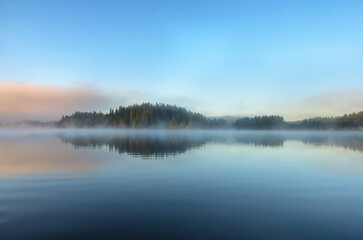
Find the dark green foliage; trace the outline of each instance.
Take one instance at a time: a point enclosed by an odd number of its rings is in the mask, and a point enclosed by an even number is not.
[[[255,117],[251,118],[247,117],[236,120],[235,124],[235,128],[240,129],[277,129],[282,127],[284,122],[284,121],[283,117],[279,116],[261,116],[263,117],[257,116],[259,117]]]
[[[83,113],[77,112],[69,116],[62,117],[62,118],[58,123],[58,127],[91,127],[104,126],[124,128],[168,128],[173,129],[196,128],[220,128],[225,126],[225,121],[220,119],[211,119],[207,118],[201,114],[192,112],[180,107],[172,106],[172,105],[144,103],[140,105],[136,104],[125,107],[121,106],[115,109],[110,109],[109,113],[105,114],[93,112],[94,113]]]
[[[61,120],[57,123],[58,128],[59,127],[75,127],[79,128],[86,127],[91,127],[104,124],[105,119],[105,115],[101,113],[93,112],[76,112],[69,116],[62,116]]]
[[[363,127],[363,110],[362,112],[346,115],[339,117],[322,118],[320,117],[302,120],[301,121],[291,122],[285,123],[285,127],[289,129],[306,129],[329,130],[343,130],[358,129],[359,127]]]
[[[208,118],[201,114],[189,111],[184,108],[170,105],[144,103],[140,105],[136,104],[127,107],[121,106],[115,109],[110,109],[108,113],[104,114],[100,112],[76,112],[69,116],[63,116],[61,120],[57,122],[57,127],[74,127],[78,128],[101,127],[134,128],[158,128],[181,129],[190,129],[194,128],[207,129],[220,129],[232,127],[231,123],[227,124],[226,120],[219,118]],[[363,126],[363,110],[362,112],[346,115],[339,117],[321,118],[321,117],[306,119],[300,121],[290,122],[285,122],[283,117],[279,116],[269,116],[247,117],[236,120],[233,127],[237,129],[259,129],[263,130],[276,129],[304,129],[327,130],[344,130],[357,129]]]

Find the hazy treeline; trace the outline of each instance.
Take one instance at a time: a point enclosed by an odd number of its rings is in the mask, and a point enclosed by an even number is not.
[[[363,126],[363,111],[359,112],[350,114],[349,115],[345,114],[344,116],[336,117],[326,117],[324,118],[320,117],[312,118],[294,122],[287,122],[284,124],[286,129],[308,129],[327,130],[331,129],[332,130],[342,130],[357,129]]]
[[[356,113],[351,114],[338,117],[319,117],[301,120],[302,121],[294,121],[288,122],[284,121],[283,117],[279,116],[265,116],[259,117],[245,118],[241,118],[235,121],[234,126],[237,129],[297,129],[295,130],[302,129],[327,130],[343,130],[358,129],[359,127],[363,127],[363,110],[362,112]]]
[[[226,126],[226,121],[222,119],[208,118],[199,113],[192,112],[180,107],[170,105],[145,103],[140,105],[136,104],[127,107],[121,106],[115,109],[110,109],[108,113],[104,114],[100,112],[76,112],[69,116],[63,116],[61,120],[57,123],[57,127],[66,127],[70,126],[77,127],[86,127],[105,126],[125,128],[169,128],[173,129],[196,128],[222,128]]]
[[[121,106],[115,109],[110,109],[108,113],[94,112],[76,112],[69,116],[63,116],[56,124],[57,127],[75,127],[79,128],[102,127],[133,128],[158,128],[181,129],[191,129],[195,128],[204,129],[222,129],[226,128],[245,129],[305,129],[328,130],[341,130],[357,129],[363,126],[363,112],[355,113],[338,117],[334,117],[324,118],[320,117],[291,122],[284,121],[283,116],[268,116],[244,117],[228,123],[224,118],[209,118],[199,113],[191,112],[184,108],[170,105],[145,103],[140,105],[136,104],[129,106]]]
[[[283,127],[284,125],[284,118],[280,116],[264,116],[260,117],[260,116],[250,118],[250,117],[241,118],[235,121],[234,126],[235,128],[240,129],[278,129]]]
[[[51,121],[45,122],[41,121],[29,120],[21,120],[23,121],[11,122],[0,122],[0,128],[25,128],[32,127],[45,128],[45,127],[49,128],[53,128],[57,126],[58,121]]]

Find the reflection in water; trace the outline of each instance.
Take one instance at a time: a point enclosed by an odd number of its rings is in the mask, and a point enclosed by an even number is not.
[[[266,147],[282,147],[286,141],[295,141],[310,145],[343,147],[348,150],[363,152],[363,135],[359,132],[348,133],[342,132],[271,132],[257,131],[235,132],[212,132],[214,131],[194,132],[177,131],[163,132],[158,134],[146,133],[141,131],[132,133],[120,134],[110,134],[98,133],[86,134],[60,134],[59,136],[63,143],[70,143],[76,148],[86,147],[87,148],[100,148],[106,146],[109,150],[121,154],[126,153],[130,155],[145,157],[165,157],[182,153],[192,149],[199,148],[211,142],[223,144],[228,143],[233,143]]]
[[[212,143],[220,145],[242,145],[267,148],[290,148],[283,145],[289,142],[297,142],[316,147],[328,146],[363,153],[363,132],[286,132],[242,131],[236,132],[224,131],[98,131],[69,131],[18,133],[5,135],[0,133],[0,178],[33,174],[57,174],[61,176],[76,175],[93,171],[104,164],[102,152],[90,152],[87,148],[107,148],[109,151],[143,158],[165,158],[184,153],[190,150],[197,149]],[[335,165],[331,158],[323,157],[310,164],[319,164],[328,168],[343,169],[340,160]],[[344,168],[351,169],[361,169],[361,163],[355,162],[344,164]],[[69,148],[69,144],[75,147],[78,151]],[[59,138],[63,144],[60,144]]]
[[[331,146],[342,147],[348,150],[363,152],[363,134],[360,132],[356,132],[352,133],[324,134],[318,135],[320,134],[312,134],[314,135],[309,134],[303,135],[298,138],[298,140],[303,142],[307,144],[309,144],[321,146]]]
[[[205,136],[177,135],[145,135],[135,134],[133,135],[124,135],[118,136],[110,135],[81,135],[83,136],[75,135],[71,136],[67,135],[61,135],[60,137],[63,143],[70,143],[76,148],[87,147],[96,148],[100,148],[104,146],[108,147],[110,151],[116,152],[120,154],[126,153],[132,155],[144,157],[155,157],[160,158],[183,153],[191,149],[201,147],[207,142],[208,138]]]
[[[255,134],[246,134],[238,135],[234,136],[233,140],[238,143],[241,144],[245,144],[257,146],[268,147],[282,147],[286,138],[285,136],[281,135],[268,134],[264,134],[262,135],[258,133],[253,133]]]
[[[60,177],[73,176],[85,172],[91,171],[97,168],[97,164],[99,160],[97,155],[89,153],[86,151],[75,151],[64,145],[60,144],[58,139],[50,136],[37,135],[1,136],[0,134],[0,178],[4,178],[24,175],[43,174],[54,174]]]
[[[324,132],[202,131],[117,131],[113,130],[69,131],[4,132],[0,131],[0,239],[158,239],[268,239],[272,237],[279,239],[362,239],[363,195],[361,190],[363,183],[363,132]],[[173,161],[158,161],[159,157],[169,158]],[[147,161],[140,160],[141,156],[151,158]],[[108,154],[108,149],[118,154]]]

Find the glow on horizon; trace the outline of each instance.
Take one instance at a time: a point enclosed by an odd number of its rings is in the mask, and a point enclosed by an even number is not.
[[[183,1],[178,3],[167,1],[109,1],[105,2],[89,1],[8,1],[1,2],[0,19],[0,90],[4,93],[0,97],[0,120],[11,117],[15,111],[18,116],[50,119],[58,117],[61,111],[84,110],[103,110],[120,105],[147,102],[160,102],[179,105],[210,116],[232,115],[245,116],[269,114],[283,115],[287,120],[295,120],[319,115],[332,116],[363,110],[363,32],[360,28],[363,24],[363,1],[306,1],[302,2],[266,1]],[[15,85],[26,87],[33,99],[27,105],[15,89]],[[48,87],[54,93],[53,99],[43,92],[38,96],[37,90]],[[75,100],[77,91],[82,91],[81,100]],[[62,104],[62,96],[68,96],[67,104]],[[45,102],[57,102],[53,107],[47,106]],[[94,100],[94,93],[102,100]],[[5,106],[11,106],[12,111]]]

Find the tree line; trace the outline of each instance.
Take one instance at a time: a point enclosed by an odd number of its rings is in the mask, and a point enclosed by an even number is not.
[[[285,128],[290,129],[305,129],[328,130],[346,130],[357,129],[363,127],[363,111],[359,112],[350,114],[349,115],[345,114],[344,116],[334,117],[318,117],[306,119],[300,121],[290,122],[285,123]]]
[[[354,113],[338,117],[319,117],[290,122],[285,121],[283,117],[274,115],[266,116],[246,117],[240,118],[233,122],[228,122],[222,118],[209,118],[199,113],[193,112],[181,107],[175,105],[143,103],[144,104],[136,104],[128,106],[123,106],[113,109],[111,108],[107,113],[95,112],[76,112],[71,115],[63,116],[55,125],[62,128],[67,127],[85,128],[98,127],[133,128],[157,128],[180,129],[191,129],[195,128],[204,129],[226,129],[224,128],[265,130],[272,129],[305,129],[328,130],[341,130],[357,129],[363,126],[363,112]]]
[[[302,130],[306,129],[315,130],[349,130],[358,129],[363,126],[363,111],[351,114],[337,117],[318,117],[306,119],[298,121],[289,121],[291,122],[284,121],[283,117],[279,116],[268,116],[245,118],[241,118],[235,121],[234,126],[237,129],[289,129]]]
[[[186,110],[185,108],[179,107],[173,105],[144,103],[140,105],[136,104],[129,106],[123,106],[113,109],[111,108],[108,113],[104,114],[100,112],[76,112],[69,116],[63,116],[57,124],[58,127],[90,127],[105,126],[123,128],[167,128],[174,129],[197,128],[221,128],[226,126],[226,121],[222,119],[212,118],[208,118],[201,114]]]

